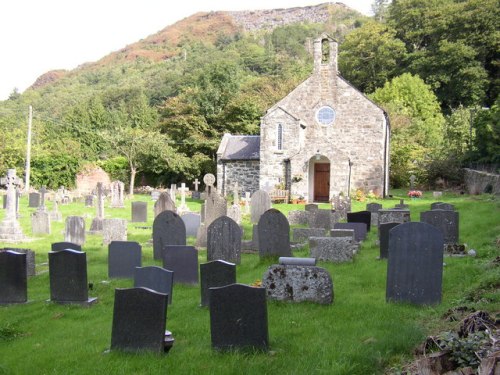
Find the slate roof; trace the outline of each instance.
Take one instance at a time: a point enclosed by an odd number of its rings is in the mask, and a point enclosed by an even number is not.
[[[227,145],[222,155],[221,160],[259,160],[260,148],[260,136],[253,135],[231,135],[228,140]]]

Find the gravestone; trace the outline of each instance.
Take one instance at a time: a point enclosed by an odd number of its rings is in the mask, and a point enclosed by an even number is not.
[[[433,191],[433,198],[441,198],[443,193],[442,191]]]
[[[54,252],[68,249],[72,250],[79,251],[81,252],[82,250],[81,246],[77,244],[69,242],[57,242],[51,244],[51,251]]]
[[[316,212],[319,208],[320,207],[316,204],[310,203],[305,205],[304,210],[307,212]]]
[[[20,182],[16,175],[16,169],[8,169],[6,177],[0,178],[0,185],[3,185],[7,187],[6,210],[4,218],[0,224],[0,241],[13,242],[18,242],[24,240],[25,238],[20,225],[17,219],[17,206],[18,198],[16,189]]]
[[[73,250],[63,250],[55,252],[48,252],[49,264],[50,294],[50,301],[63,304],[74,304],[89,305],[96,302],[97,298],[88,298],[88,291],[86,253]]]
[[[415,175],[411,175],[410,178],[410,190],[414,190],[415,186],[416,177]]]
[[[127,220],[114,218],[112,219],[103,219],[103,229],[102,233],[103,235],[103,244],[106,245],[110,244],[113,241],[127,241]]]
[[[354,241],[349,237],[310,237],[309,242],[310,256],[317,259],[317,260],[326,261],[337,263],[353,261],[354,251],[356,249]]]
[[[309,227],[314,228],[322,228],[326,230],[330,230],[336,222],[336,216],[334,212],[329,209],[319,209],[313,212],[309,211],[308,223]]]
[[[366,205],[366,211],[372,212],[371,213],[371,227],[374,227],[378,225],[378,212],[381,208],[382,210],[382,204],[376,203],[370,203]]]
[[[33,208],[38,208],[40,205],[40,200],[41,196],[40,195],[38,192],[30,192],[28,198],[28,207]]]
[[[176,201],[176,197],[177,185],[175,184],[171,184],[171,186],[169,190],[169,193],[172,201],[174,202]]]
[[[199,228],[201,224],[201,216],[200,214],[192,213],[187,213],[181,216],[181,217],[186,227],[186,235],[189,236],[196,236]]]
[[[124,206],[124,183],[120,181],[114,181],[110,183],[111,197],[111,207],[114,208],[123,208]]]
[[[53,205],[53,207],[49,214],[50,216],[50,220],[59,222],[62,221],[62,213],[59,211],[58,206],[58,201],[56,200],[54,200]]]
[[[331,229],[330,232],[330,237],[347,237],[354,241],[355,241],[355,234],[354,229]]]
[[[238,224],[232,219],[226,216],[222,216],[215,220],[209,225],[207,233],[207,261],[223,260],[229,262],[239,264],[241,259],[241,251],[242,231]]]
[[[435,202],[431,204],[431,210],[437,210],[435,209],[444,210],[449,210],[454,211],[455,209],[454,205],[442,202]]]
[[[360,211],[358,212],[351,212],[347,213],[347,222],[350,223],[362,223],[366,224],[366,229],[368,233],[370,231],[371,223],[371,212],[369,211]]]
[[[205,214],[204,223],[207,228],[213,221],[222,216],[227,216],[227,202],[225,198],[221,196],[213,187],[207,194],[205,205]]]
[[[112,241],[108,246],[108,278],[133,278],[136,267],[142,267],[142,248],[139,243],[132,241]]]
[[[290,225],[304,225],[309,224],[309,222],[310,212],[302,210],[293,210],[288,212],[288,216],[287,217]]]
[[[420,221],[430,224],[438,228],[442,232],[445,245],[446,244],[459,244],[459,214],[457,211],[437,209],[432,210],[423,212],[420,213]]]
[[[227,216],[229,217],[233,220],[239,225],[241,222],[241,209],[239,205],[234,204],[227,209]]]
[[[136,267],[134,271],[134,287],[145,287],[160,293],[167,294],[168,296],[168,303],[172,304],[173,282],[174,272],[157,266],[148,266],[146,267]]]
[[[95,198],[96,197],[92,194],[85,196],[85,207],[94,207]]]
[[[421,305],[437,304],[441,302],[443,263],[443,249],[444,245],[443,236],[439,229],[427,223],[411,222],[401,224],[391,229],[389,236],[389,247],[387,271],[386,298],[387,302],[404,302]]]
[[[197,178],[196,178],[193,184],[195,186],[195,190],[192,193],[192,198],[194,199],[198,199],[202,198],[200,196],[199,187],[200,183]]]
[[[16,252],[9,250],[5,251],[0,251],[0,305],[6,304],[23,303],[27,302],[27,269],[26,254]]]
[[[200,265],[200,277],[201,299],[201,306],[210,306],[210,301],[209,288],[214,287],[220,287],[236,283],[236,264],[220,260],[216,260],[206,263]]]
[[[187,188],[185,183],[181,183],[181,187],[179,190],[181,194],[181,203],[177,211],[180,214],[190,211],[186,203],[186,195],[189,191],[189,188]]]
[[[153,247],[154,259],[162,259],[162,252],[165,246],[170,245],[186,245],[186,227],[179,215],[172,211],[167,210],[162,212],[154,219],[153,226]]]
[[[115,296],[113,312],[113,316],[111,340],[111,350],[118,350],[127,352],[150,351],[160,353],[168,351],[173,344],[173,339],[169,337],[169,341],[166,341],[166,321],[168,301],[168,296],[150,289],[139,287],[141,288],[115,289]]]
[[[96,217],[92,221],[90,229],[90,233],[98,233],[102,232],[102,228],[104,216],[104,198],[105,200],[103,182],[98,182],[96,188],[97,188],[96,209]]]
[[[350,229],[354,230],[354,237],[355,241],[360,242],[364,240],[365,240],[367,233],[367,227],[365,223],[358,223],[354,222],[352,223],[338,223],[334,224],[334,229]]]
[[[269,195],[266,191],[262,190],[256,190],[251,196],[251,201],[250,205],[251,213],[251,223],[257,224],[264,213],[271,208],[271,200]]]
[[[155,218],[161,213],[168,210],[168,211],[177,212],[175,201],[173,201],[169,193],[163,192],[162,192],[157,200],[154,205],[154,210]]]
[[[395,205],[395,208],[398,209],[404,210],[409,208],[409,205],[404,203],[404,199],[400,199],[400,203]]]
[[[410,214],[410,210],[387,209],[380,209],[379,212],[379,218],[378,225],[385,223],[389,223],[393,222],[402,223],[411,222]]]
[[[379,226],[379,239],[380,255],[380,259],[387,259],[388,257],[389,245],[389,234],[391,229],[400,224],[401,223],[384,223]]]
[[[85,243],[85,221],[83,217],[75,216],[67,216],[66,221],[64,241],[74,243],[81,246]]]
[[[192,246],[176,246],[168,245],[164,247],[163,254],[163,268],[167,269],[174,272],[174,284],[198,284],[198,251]]]
[[[259,255],[260,257],[271,256],[291,256],[290,239],[290,227],[287,219],[281,212],[275,209],[269,209],[263,214],[262,214],[258,223],[258,233]]]
[[[36,270],[35,251],[28,249],[23,248],[5,247],[7,248],[0,249],[0,252],[9,251],[13,251],[17,253],[25,254],[26,256],[26,272],[28,277],[35,276],[36,274]]]
[[[326,232],[327,231],[323,228],[292,228],[292,238],[294,242],[297,242],[306,241],[311,237],[324,237]]]
[[[147,203],[145,202],[132,202],[131,205],[131,222],[147,222]]]
[[[212,348],[220,350],[228,350],[240,348],[248,348],[260,350],[267,350],[269,346],[266,293],[265,288],[260,288],[252,287],[240,284],[234,284],[226,286],[210,288],[210,324]]]
[[[342,195],[334,195],[331,200],[332,210],[334,210],[337,215],[338,220],[346,220],[347,218],[347,212],[351,212],[351,202],[350,198]]]
[[[264,274],[262,278],[263,285],[266,289],[267,297],[272,300],[298,302],[310,302],[322,304],[332,304],[334,295],[333,292],[333,281],[328,271],[320,267],[303,265],[288,265],[281,264],[270,266]]]
[[[37,210],[31,214],[32,232],[34,234],[51,234],[51,226],[50,215],[47,211],[43,210]]]
[[[242,199],[244,203],[244,210],[245,214],[250,214],[250,210],[251,196],[250,192],[245,192],[245,197],[243,198]]]

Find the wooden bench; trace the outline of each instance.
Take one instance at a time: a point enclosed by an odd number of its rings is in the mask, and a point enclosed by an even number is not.
[[[270,194],[271,202],[276,203],[276,202],[289,203],[289,194],[288,190],[285,190],[277,189],[270,192]]]

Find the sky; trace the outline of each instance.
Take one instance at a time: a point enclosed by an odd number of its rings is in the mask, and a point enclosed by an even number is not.
[[[0,3],[0,47],[2,51],[0,58],[0,100],[5,100],[16,87],[20,93],[35,82],[39,76],[51,70],[62,69],[71,70],[84,63],[96,61],[108,54],[155,33],[172,24],[197,12],[204,11],[226,11],[287,8],[321,4],[329,1],[288,0],[93,0],[5,0]],[[343,0],[342,3],[369,16],[372,0]]]

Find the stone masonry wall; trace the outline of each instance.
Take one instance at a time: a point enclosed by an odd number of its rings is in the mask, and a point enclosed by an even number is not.
[[[487,192],[487,191],[497,195],[500,194],[500,175],[496,174],[479,171],[466,168],[464,168],[465,174],[464,178],[466,187],[469,194],[479,194]]]
[[[252,160],[250,161],[232,161],[218,162],[217,184],[221,187],[224,186],[223,194],[226,195],[232,192],[234,184],[237,180],[240,188],[240,194],[243,196],[245,192],[250,192],[251,194],[259,189],[259,160]],[[223,181],[222,185],[219,183]]]

